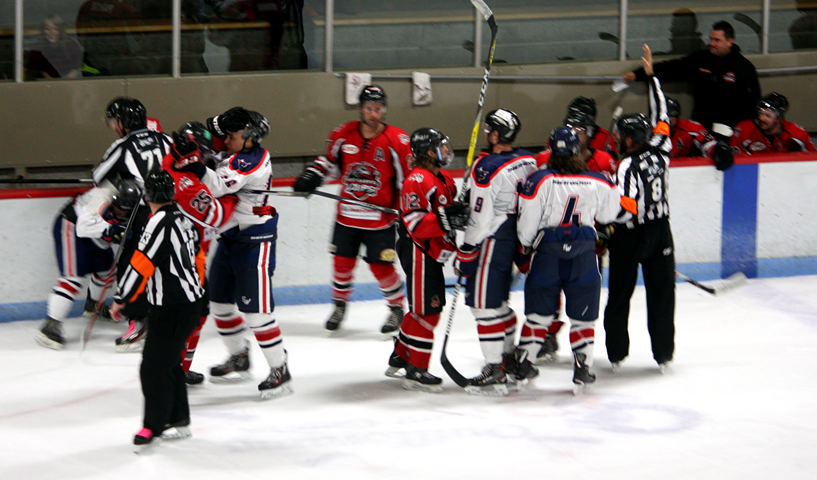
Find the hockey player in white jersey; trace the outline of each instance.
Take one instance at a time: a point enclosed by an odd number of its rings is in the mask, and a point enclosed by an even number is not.
[[[518,238],[526,254],[533,254],[525,286],[525,310],[526,318],[519,344],[532,357],[540,350],[548,327],[555,318],[559,304],[560,290],[565,294],[565,312],[570,321],[570,340],[574,358],[573,382],[577,389],[595,381],[595,375],[588,371],[593,362],[594,323],[598,316],[601,285],[601,277],[595,252],[596,236],[595,222],[605,225],[614,222],[620,210],[620,196],[615,184],[601,173],[589,171],[585,162],[579,157],[580,147],[578,136],[568,127],[559,127],[552,132],[549,141],[551,156],[547,169],[537,171],[529,177],[519,198]]]
[[[535,159],[531,153],[512,144],[521,128],[520,118],[508,109],[498,109],[487,114],[485,120],[485,137],[489,149],[473,163],[464,188],[469,192],[470,218],[464,233],[464,242],[458,254],[458,269],[466,279],[466,302],[476,320],[480,344],[486,363],[481,375],[471,379],[466,391],[473,394],[507,395],[507,384],[534,377],[538,372],[525,357],[528,353],[523,350],[516,351],[515,335],[517,316],[507,303],[513,279],[513,264],[518,245],[516,231],[518,189],[537,168]]]
[[[231,219],[219,231],[221,235],[215,256],[212,261],[209,275],[210,297],[210,311],[215,318],[216,326],[230,354],[226,363],[211,367],[210,380],[218,382],[234,379],[247,379],[249,375],[249,347],[244,334],[249,326],[264,354],[270,368],[269,376],[258,387],[261,397],[265,399],[292,393],[291,380],[279,326],[274,316],[274,302],[272,288],[272,278],[275,267],[278,214],[270,202],[270,195],[252,193],[253,190],[270,190],[273,174],[269,152],[259,144],[269,132],[269,122],[260,114],[237,106],[222,114],[208,120],[208,129],[223,141],[225,149],[213,170],[200,163],[192,165],[193,171],[216,197],[235,193],[239,199]]]

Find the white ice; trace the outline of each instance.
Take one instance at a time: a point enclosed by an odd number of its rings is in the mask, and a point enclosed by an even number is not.
[[[39,347],[32,338],[41,323],[31,321],[0,324],[0,364],[5,365],[0,400],[0,479],[288,479],[568,479],[573,478],[646,480],[701,479],[812,479],[817,477],[817,276],[751,280],[738,289],[716,298],[688,284],[677,284],[676,359],[665,375],[660,375],[651,355],[646,327],[643,287],[638,287],[632,300],[630,355],[615,376],[606,357],[602,324],[597,324],[595,360],[596,384],[581,398],[571,395],[572,373],[566,328],[560,335],[560,362],[542,367],[540,377],[527,389],[504,398],[471,397],[453,384],[439,365],[439,350],[449,310],[444,311],[430,371],[444,378],[444,393],[430,394],[403,390],[400,381],[383,376],[392,343],[380,340],[378,329],[387,312],[382,302],[351,303],[341,336],[330,337],[322,330],[329,304],[277,308],[296,394],[281,399],[259,401],[256,386],[266,375],[265,363],[256,345],[252,353],[254,382],[189,388],[193,438],[164,443],[147,456],[132,453],[132,436],[141,426],[142,398],[138,376],[139,354],[114,354],[114,338],[123,332],[122,325],[98,324],[83,356],[78,341],[84,320],[67,321],[68,348],[58,352]],[[482,364],[473,318],[460,301],[448,353],[453,364],[466,376],[477,375]],[[225,348],[209,322],[197,352],[192,369],[204,372],[225,358]],[[512,305],[521,316],[524,300],[519,292],[512,295]]]

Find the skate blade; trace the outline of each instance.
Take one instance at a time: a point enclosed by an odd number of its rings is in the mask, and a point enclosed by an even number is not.
[[[290,381],[279,387],[271,389],[260,391],[260,398],[263,400],[273,399],[293,394],[294,391]]]
[[[172,441],[181,440],[187,439],[192,437],[192,433],[189,426],[179,426],[175,427],[172,427],[161,434],[160,438],[163,440],[168,440]]]
[[[538,358],[533,362],[535,365],[552,364],[558,362],[558,356],[554,354],[546,354]]]
[[[139,340],[136,342],[116,345],[116,353],[138,353],[143,351],[144,347],[144,340]]]
[[[584,394],[587,390],[587,384],[583,383],[584,382],[576,383],[574,381],[573,394],[575,396],[580,396]]]
[[[399,379],[403,379],[405,376],[405,372],[403,367],[395,367],[389,366],[384,373],[387,377]]]
[[[386,341],[393,341],[394,337],[398,336],[399,330],[399,329],[392,332],[384,333],[381,332],[381,340]]]
[[[210,376],[208,380],[212,383],[222,384],[233,383],[238,383],[247,381],[251,379],[251,375],[248,370],[241,372],[231,372],[225,375],[221,376]]]
[[[663,375],[666,374],[669,369],[669,362],[666,362],[658,364],[659,372],[659,373]]]
[[[472,395],[478,396],[497,397],[507,396],[509,392],[507,384],[497,384],[493,385],[481,387],[479,386],[467,386],[463,389],[468,393]]]
[[[441,385],[431,385],[423,384],[419,382],[411,380],[404,379],[402,385],[403,389],[422,392],[429,393],[441,393],[443,389]]]
[[[41,332],[40,332],[35,336],[35,340],[41,345],[48,348],[55,350],[62,350],[64,347],[64,345],[49,338]]]
[[[161,437],[154,437],[149,444],[141,445],[134,445],[134,450],[133,448],[134,453],[141,455],[148,455],[152,453],[155,449],[155,447],[161,444]]]

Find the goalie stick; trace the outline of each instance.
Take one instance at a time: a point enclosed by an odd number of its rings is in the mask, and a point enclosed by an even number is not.
[[[359,206],[392,214],[399,215],[400,213],[398,210],[388,207],[372,204],[358,200],[352,199],[329,193],[316,190],[308,194],[304,192],[281,191],[275,190],[247,190],[252,193],[273,195],[295,197],[301,197],[305,198],[312,194]]]
[[[725,279],[713,283],[713,286],[709,286],[702,284],[687,276],[676,271],[675,275],[679,278],[711,294],[716,295],[724,293],[741,285],[747,281],[747,277],[741,272],[737,272]]]

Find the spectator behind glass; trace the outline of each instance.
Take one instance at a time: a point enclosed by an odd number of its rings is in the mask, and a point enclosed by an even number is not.
[[[73,38],[68,36],[65,29],[63,20],[58,15],[51,14],[45,18],[42,28],[42,35],[35,48],[28,53],[28,62],[26,67],[28,78],[76,78],[81,77],[83,50],[79,43]]]
[[[719,133],[730,129],[713,127],[713,124],[722,124],[731,128],[743,120],[755,118],[755,105],[760,97],[760,89],[756,70],[752,63],[741,54],[741,49],[734,41],[734,29],[728,22],[720,21],[713,24],[709,37],[708,49],[700,50],[681,58],[660,62],[654,65],[655,76],[663,82],[670,81],[685,81],[690,83],[694,102],[691,119],[700,122],[709,131]],[[648,81],[642,68],[621,75],[626,82],[638,81]]]

